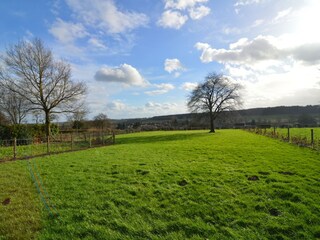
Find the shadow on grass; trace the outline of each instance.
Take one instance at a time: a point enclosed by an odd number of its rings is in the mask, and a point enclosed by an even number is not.
[[[155,133],[155,135],[147,136],[137,136],[133,135],[131,136],[129,135],[124,138],[120,138],[116,140],[116,144],[136,144],[155,143],[172,141],[176,141],[189,140],[203,136],[206,136],[210,133],[206,132],[184,132],[172,134],[173,133],[168,132],[168,134],[162,134],[160,135]]]

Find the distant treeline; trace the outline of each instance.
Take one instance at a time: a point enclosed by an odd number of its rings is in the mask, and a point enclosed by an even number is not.
[[[223,113],[216,121],[215,123],[218,128],[232,128],[240,126],[253,126],[264,124],[272,126],[284,127],[289,126],[301,127],[310,126],[320,126],[320,105],[309,106],[283,106],[263,108],[257,108],[241,110]],[[182,129],[206,129],[209,125],[207,113],[202,114],[188,113],[186,114],[182,114],[158,116],[147,118],[126,119],[116,120],[111,120],[116,128],[123,129],[159,130]]]
[[[320,105],[310,105],[306,106],[280,106],[276,107],[260,108],[256,108],[244,110],[239,110],[238,113],[243,116],[258,116],[279,115],[301,115],[305,114],[314,115],[320,115]]]

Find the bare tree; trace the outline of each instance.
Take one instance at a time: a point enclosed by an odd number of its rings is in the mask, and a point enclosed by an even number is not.
[[[188,99],[188,108],[193,112],[205,112],[209,113],[210,121],[210,132],[215,132],[215,128],[214,123],[215,119],[224,111],[229,111],[234,109],[241,104],[241,100],[239,92],[241,85],[232,82],[226,77],[222,75],[214,73],[209,73],[206,77],[204,82],[199,84],[191,93]]]
[[[100,128],[102,130],[108,127],[109,125],[110,127],[110,122],[106,114],[100,113],[94,117],[93,121],[94,125],[96,128]]]
[[[0,84],[0,109],[8,118],[12,124],[17,125],[17,124],[21,124],[24,119],[25,119],[30,108],[30,106],[26,99],[22,97],[15,92],[7,88],[5,88],[5,86]]]
[[[71,70],[70,65],[63,61],[56,61],[53,56],[52,51],[45,47],[41,40],[36,38],[30,42],[22,41],[8,48],[3,58],[4,62],[4,67],[0,72],[0,79],[5,85],[9,89],[30,103],[32,110],[39,110],[44,113],[46,129],[46,135],[50,136],[50,129],[51,115],[66,112],[73,112],[80,108],[82,104],[81,100],[86,92],[86,88],[84,84],[80,82],[75,82],[71,80]]]
[[[80,109],[72,114],[72,115],[68,117],[69,121],[72,122],[72,128],[79,130],[79,129],[83,128],[85,124],[84,123],[86,119],[86,117],[89,112],[89,111],[85,106],[81,109]]]

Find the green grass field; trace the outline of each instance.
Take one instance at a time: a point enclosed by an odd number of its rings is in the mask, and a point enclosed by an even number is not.
[[[222,130],[210,135],[205,131],[153,132],[122,135],[117,136],[117,144],[111,146],[33,159],[31,163],[36,165],[47,191],[60,214],[59,218],[51,217],[40,198],[30,178],[27,161],[6,162],[0,165],[0,239],[184,239],[313,239],[320,238],[320,156],[318,152],[288,144],[274,139],[239,130]]]

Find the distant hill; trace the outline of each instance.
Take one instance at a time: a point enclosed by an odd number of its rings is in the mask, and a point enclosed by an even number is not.
[[[255,108],[222,113],[216,123],[217,127],[226,128],[232,128],[236,124],[268,124],[277,126],[288,125],[292,126],[313,125],[320,125],[320,105],[309,105],[307,106],[284,106],[261,108]],[[208,128],[208,119],[206,114],[185,113],[187,114],[181,114],[157,116],[146,118],[111,120],[119,129],[133,128],[142,128],[142,130],[169,129],[189,129]]]

